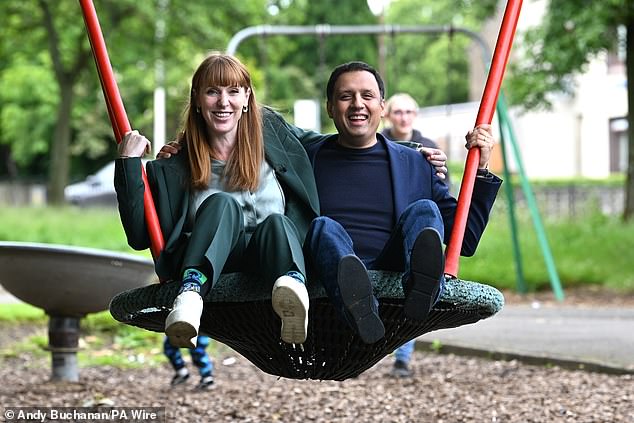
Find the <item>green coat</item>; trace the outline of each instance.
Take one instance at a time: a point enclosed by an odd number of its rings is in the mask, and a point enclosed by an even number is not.
[[[303,242],[312,219],[319,215],[319,205],[313,170],[302,144],[311,143],[324,138],[321,135],[303,130],[290,125],[276,112],[263,107],[263,120],[265,159],[274,170],[277,178],[283,188],[286,201],[285,215],[291,219],[297,228]],[[184,152],[165,159],[151,161],[146,164],[147,175],[165,244],[164,250],[156,261],[156,273],[163,280],[178,279],[182,257],[190,233],[188,229],[189,185],[190,180],[187,156]],[[116,159],[114,181],[118,200],[120,217],[130,246],[138,251],[151,247],[145,222],[143,198],[144,188],[141,172],[141,158]]]

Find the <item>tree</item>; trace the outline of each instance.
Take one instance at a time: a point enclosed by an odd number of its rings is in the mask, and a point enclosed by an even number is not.
[[[325,85],[331,69],[343,62],[354,60],[361,60],[375,65],[377,48],[373,37],[368,35],[357,35],[349,37],[327,36],[320,38],[310,35],[302,35],[297,37],[279,36],[255,39],[245,44],[244,52],[252,56],[264,72],[265,95],[263,100],[284,110],[291,110],[294,99],[303,98],[313,98],[325,100]],[[340,25],[353,25],[372,24],[376,19],[367,7],[366,0],[349,0],[345,2],[330,0],[317,1],[297,0],[285,1],[271,1],[269,9],[271,13],[268,23],[275,25],[295,25],[312,26],[321,24]],[[325,124],[327,117],[323,116]]]
[[[554,92],[572,92],[574,88],[572,77],[583,70],[597,53],[614,50],[618,43],[617,30],[623,27],[627,32],[625,49],[626,56],[627,81],[634,81],[634,0],[606,0],[599,2],[588,0],[560,0],[550,2],[543,23],[526,33],[523,45],[527,60],[514,68],[510,93],[512,102],[529,109],[551,106],[548,94]],[[623,219],[628,220],[634,216],[634,116],[628,112],[628,167],[626,177],[626,197]],[[634,110],[634,91],[628,84],[628,110]]]
[[[468,72],[469,66],[467,50],[473,45],[472,39],[460,34],[445,33],[432,35],[422,34],[413,34],[397,35],[391,38],[391,65],[388,74],[391,85],[391,92],[409,92],[421,105],[428,106],[469,101],[469,83]],[[483,21],[493,13],[498,1],[492,0],[471,1],[467,0],[434,1],[424,0],[402,0],[391,3],[386,20],[390,23],[401,25],[462,27],[477,32]]]
[[[0,30],[2,34],[0,76],[0,143],[9,145],[11,158],[23,169],[48,170],[48,199],[53,205],[63,202],[63,189],[69,179],[70,156],[92,156],[107,160],[113,156],[114,144],[78,1],[41,0],[26,2],[19,0],[3,0],[0,4]],[[152,107],[152,92],[155,86],[154,63],[159,56],[165,61],[170,129],[175,130],[193,69],[208,49],[223,50],[230,36],[241,28],[258,22],[264,14],[264,0],[232,4],[228,2],[216,4],[212,9],[204,2],[192,2],[188,0],[157,0],[152,2],[132,0],[95,0],[95,5],[129,118],[134,127],[151,135]],[[161,46],[156,42],[155,27],[159,3],[165,5],[167,30]]]
[[[378,38],[374,35],[363,34],[352,36],[324,36],[321,40],[312,35],[297,37],[278,36],[248,41],[239,49],[256,58],[266,73],[266,100],[284,109],[289,108],[293,100],[301,96],[323,99],[326,81],[332,68],[341,63],[352,60],[362,60],[378,68]],[[468,58],[465,52],[470,42],[469,38],[457,36],[450,46],[446,36],[432,37],[419,34],[385,35],[388,50],[386,71],[384,75],[388,96],[397,91],[411,92],[420,104],[429,105],[468,100]],[[459,25],[477,31],[485,17],[491,15],[498,0],[448,0],[440,2],[435,0],[400,0],[391,2],[387,9],[384,23],[399,25]],[[314,26],[319,24],[342,25],[372,25],[378,23],[377,17],[372,15],[365,0],[335,1],[271,0],[269,9],[272,13],[270,24]]]

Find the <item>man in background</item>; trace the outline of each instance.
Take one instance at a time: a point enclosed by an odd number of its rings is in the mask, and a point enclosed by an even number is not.
[[[381,134],[391,141],[408,141],[417,143],[423,146],[423,152],[434,166],[444,166],[444,162],[445,154],[439,149],[437,144],[432,140],[423,136],[419,130],[412,128],[419,109],[418,105],[414,99],[408,94],[404,93],[397,93],[390,97],[386,103],[386,118],[389,123],[382,131]],[[436,175],[444,181],[448,187],[450,186],[448,173],[439,170]],[[433,156],[438,156],[440,160],[435,160]]]
[[[409,94],[403,93],[397,93],[390,97],[386,103],[386,118],[389,124],[381,132],[386,138],[395,141],[408,141],[417,143],[425,147],[424,154],[429,155],[438,154],[434,151],[438,149],[438,145],[432,140],[423,136],[420,131],[414,128],[413,125],[419,109],[417,102]],[[412,377],[412,372],[409,366],[415,346],[415,340],[413,339],[396,349],[394,353],[395,359],[391,375],[398,377]],[[449,189],[449,174],[446,175],[439,171],[437,174],[445,183]]]

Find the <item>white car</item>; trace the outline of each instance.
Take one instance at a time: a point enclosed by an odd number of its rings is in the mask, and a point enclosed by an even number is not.
[[[64,192],[65,201],[75,205],[84,206],[90,206],[94,205],[105,206],[116,206],[117,202],[116,193],[114,187],[114,175],[115,163],[113,160],[94,174],[90,175],[83,181],[72,184],[65,187]],[[143,160],[144,164],[148,160]]]

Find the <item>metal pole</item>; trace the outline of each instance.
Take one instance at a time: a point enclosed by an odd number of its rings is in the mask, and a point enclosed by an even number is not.
[[[430,34],[453,32],[463,33],[478,43],[487,56],[492,56],[485,41],[481,38],[479,34],[465,28],[446,25],[427,26],[415,25],[332,25],[322,24],[311,26],[281,26],[263,25],[253,26],[245,28],[234,34],[227,46],[226,53],[234,56],[240,44],[247,39],[251,37],[277,35],[311,35],[320,36],[341,35],[384,34],[389,33],[394,34],[399,33],[432,33]]]
[[[62,381],[79,382],[79,372],[77,358],[77,352],[79,348],[80,322],[80,317],[60,316],[50,315],[49,320],[48,338],[49,338],[48,350],[51,351],[52,369],[51,379],[54,381]]]
[[[498,105],[498,109],[504,116],[504,126],[501,130],[505,130],[509,133],[509,138],[520,175],[521,184],[534,225],[537,236],[547,268],[552,288],[556,299],[559,301],[564,301],[564,294],[551,251],[541,219],[534,195],[525,172],[518,146],[508,116],[504,95],[503,94]]]
[[[501,132],[501,145],[502,153],[504,178],[506,182],[504,186],[508,202],[508,211],[515,266],[518,292],[526,295],[527,289],[524,277],[519,241],[515,209],[514,190],[508,164],[508,155],[506,149],[506,145],[509,141],[508,132],[505,120],[510,118],[506,115],[503,103],[503,93],[500,93],[501,97],[499,98],[497,106],[498,120]]]
[[[105,43],[96,12],[92,0],[79,0],[96,65],[114,133],[116,142],[120,143],[123,137],[131,128],[118,88],[109,59]],[[164,242],[146,173],[142,166],[142,178],[145,186],[144,195],[144,207],[145,217],[151,244],[151,249],[154,259],[158,257],[164,246]]]
[[[491,124],[506,65],[510,51],[522,4],[522,0],[508,0],[493,56],[491,65],[484,90],[475,124]],[[445,273],[453,277],[457,277],[458,273],[460,252],[473,191],[475,179],[480,157],[480,149],[470,149],[468,154],[459,195],[457,208],[452,231],[446,254]]]
[[[165,82],[165,68],[163,58],[163,45],[166,34],[166,30],[167,26],[165,21],[169,0],[158,0],[157,9],[158,16],[155,25],[155,38],[157,46],[157,57],[155,60],[155,72],[156,86],[154,92],[154,105],[153,112],[154,116],[153,133],[153,138],[152,142],[154,155],[158,153],[165,144],[166,132],[166,94],[164,86]]]

